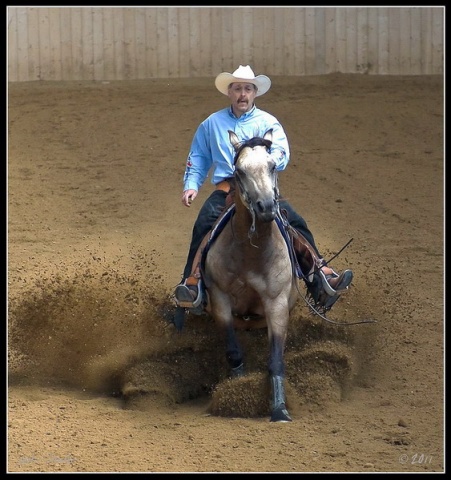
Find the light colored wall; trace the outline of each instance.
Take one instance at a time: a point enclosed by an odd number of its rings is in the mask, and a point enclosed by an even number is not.
[[[222,71],[233,71],[240,64],[250,64],[256,73],[271,75],[316,75],[336,72],[399,75],[444,74],[444,7],[13,7],[7,9],[8,33],[8,81],[59,80],[111,80],[213,76]]]

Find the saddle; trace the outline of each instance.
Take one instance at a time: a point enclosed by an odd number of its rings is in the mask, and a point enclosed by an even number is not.
[[[197,265],[196,260],[200,252],[200,273],[203,274],[207,254],[211,246],[235,213],[235,204],[233,202],[220,216],[210,232],[201,244],[194,260],[194,265]],[[284,215],[280,211],[275,220],[286,243],[290,254],[293,270],[298,278],[302,278],[303,276],[293,246],[293,235],[292,228],[288,223]]]
[[[216,189],[224,191],[227,193],[225,208],[214,224],[212,228],[202,241],[197,251],[193,261],[193,270],[191,276],[186,279],[186,285],[195,285],[202,290],[202,297],[204,300],[204,305],[201,305],[195,309],[194,313],[202,313],[207,298],[204,285],[202,279],[204,276],[206,257],[210,248],[235,213],[235,203],[234,199],[235,189],[235,181],[233,177],[223,181],[216,185]],[[287,216],[285,211],[279,211],[275,220],[284,239],[287,245],[290,256],[293,271],[297,278],[304,278],[299,262],[296,255],[294,246],[297,233],[293,227],[287,222]]]

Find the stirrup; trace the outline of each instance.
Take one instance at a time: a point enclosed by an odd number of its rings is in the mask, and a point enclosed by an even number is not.
[[[340,275],[335,272],[332,274],[325,274],[322,270],[318,270],[317,274],[318,274],[321,280],[322,285],[326,293],[331,296],[339,295],[344,292],[348,290],[353,278],[353,271],[349,270],[344,270]],[[339,279],[335,289],[330,285],[329,280]]]
[[[196,293],[188,287],[185,280],[176,287],[175,292],[175,298],[176,302],[179,307],[188,308],[190,309],[199,307],[201,305],[202,299],[200,280],[197,286],[197,297],[192,296]]]
[[[311,304],[317,309],[319,309],[325,312],[331,309],[331,308],[339,298],[341,294],[348,290],[353,278],[353,272],[350,270],[345,270],[339,276],[337,273],[331,274],[326,274],[321,270],[317,270],[314,274],[313,282],[306,282],[310,297]],[[335,290],[328,282],[332,279],[339,279]]]

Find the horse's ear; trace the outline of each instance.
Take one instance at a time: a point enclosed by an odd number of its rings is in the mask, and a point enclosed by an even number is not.
[[[273,130],[272,128],[270,129],[265,133],[263,138],[266,140],[270,140],[268,141],[272,142],[273,136]]]
[[[230,141],[236,152],[239,148],[241,143],[239,140],[239,139],[235,133],[234,131],[228,130],[229,136]]]

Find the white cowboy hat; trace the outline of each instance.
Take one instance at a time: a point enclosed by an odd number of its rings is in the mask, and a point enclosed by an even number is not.
[[[215,80],[215,85],[219,91],[227,96],[230,83],[241,82],[250,83],[254,84],[257,88],[256,96],[260,96],[266,93],[270,89],[271,81],[266,75],[260,75],[256,76],[249,65],[245,66],[240,65],[233,73],[224,72],[218,75]]]

